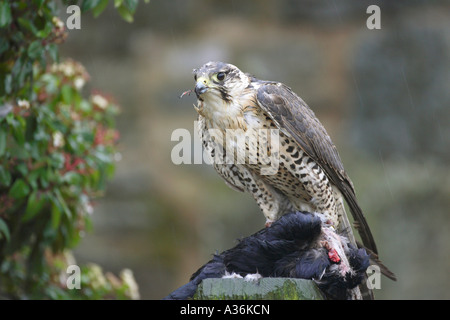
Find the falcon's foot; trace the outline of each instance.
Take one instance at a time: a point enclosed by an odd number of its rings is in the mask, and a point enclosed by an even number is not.
[[[234,272],[230,273],[227,271],[225,271],[225,274],[221,277],[224,279],[228,279],[243,278],[240,274]]]
[[[245,275],[245,277],[244,277],[239,274],[234,272],[230,273],[227,271],[225,271],[225,273],[222,277],[222,279],[227,279],[244,278],[245,281],[252,282],[258,282],[262,277],[262,275],[258,273],[250,274],[250,273]]]
[[[265,226],[266,228],[270,227],[275,220],[267,219],[266,218]]]
[[[254,273],[256,274],[247,274],[244,278],[245,281],[252,282],[257,282],[263,277],[258,273]]]

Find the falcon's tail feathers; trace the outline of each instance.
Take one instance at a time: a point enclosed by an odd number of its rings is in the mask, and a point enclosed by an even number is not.
[[[361,247],[365,249],[370,256],[370,264],[378,266],[380,268],[380,272],[384,275],[390,279],[394,281],[397,281],[396,275],[387,267],[382,263],[382,261],[378,259],[378,255],[376,254],[359,243],[357,243],[358,247]]]
[[[371,264],[377,265],[380,269],[380,272],[391,280],[396,281],[396,277],[394,273],[387,268],[378,258],[378,253],[374,238],[373,237],[367,222],[363,214],[362,210],[356,201],[356,197],[351,185],[343,184],[345,186],[342,191],[344,197],[346,201],[350,208],[350,210],[354,219],[354,227],[357,229],[363,243],[364,244],[357,243],[359,248],[364,248],[370,254],[371,258],[370,260]]]
[[[350,208],[353,218],[355,222],[354,225],[361,237],[363,243],[365,247],[369,249],[372,253],[379,254],[372,234],[369,226],[363,214],[362,210],[358,204],[356,198],[355,194],[350,184],[343,183],[342,186],[343,187],[341,191],[346,201]]]

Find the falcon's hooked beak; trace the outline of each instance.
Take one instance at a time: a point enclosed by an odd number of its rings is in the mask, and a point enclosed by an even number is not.
[[[201,94],[202,94],[206,92],[209,88],[209,79],[208,79],[204,77],[200,77],[197,81],[195,87],[195,92],[198,98]]]

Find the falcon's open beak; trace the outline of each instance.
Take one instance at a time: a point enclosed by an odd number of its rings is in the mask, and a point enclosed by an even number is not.
[[[203,77],[200,77],[197,81],[195,88],[195,92],[197,96],[198,97],[207,91],[209,87],[208,86],[209,82],[207,78]]]

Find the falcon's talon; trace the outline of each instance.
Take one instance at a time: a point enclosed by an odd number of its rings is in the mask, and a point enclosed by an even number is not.
[[[268,221],[270,220],[266,221],[265,226],[267,228],[271,226],[273,222],[274,221]]]
[[[257,273],[253,274],[247,274],[244,278],[245,281],[250,282],[257,282],[262,278],[261,274]]]
[[[233,272],[229,273],[228,271],[225,271],[225,273],[222,277],[222,279],[236,279],[243,278],[240,274]]]
[[[194,104],[193,105],[193,106],[196,111],[199,115],[203,115],[203,111],[202,113],[203,108],[201,106],[199,107]]]

